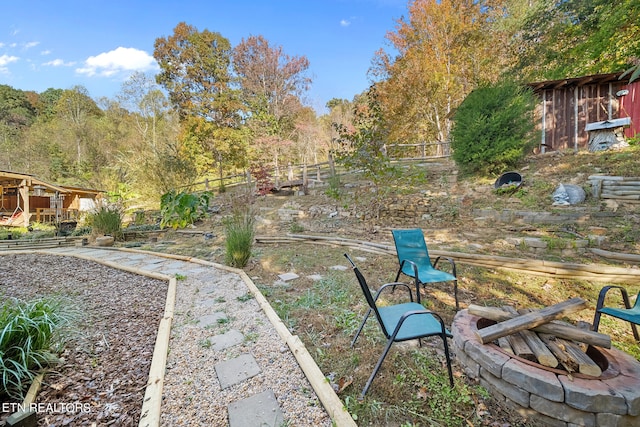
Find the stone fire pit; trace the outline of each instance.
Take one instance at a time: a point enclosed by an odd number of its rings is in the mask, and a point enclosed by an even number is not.
[[[640,363],[628,354],[615,349],[591,348],[591,353],[595,354],[603,373],[598,378],[544,367],[509,354],[493,343],[482,344],[478,337],[479,321],[482,328],[484,319],[473,315],[466,310],[461,310],[457,314],[451,327],[456,358],[468,376],[478,380],[492,395],[517,411],[523,416],[550,426],[568,427],[577,426],[593,427],[640,426]]]

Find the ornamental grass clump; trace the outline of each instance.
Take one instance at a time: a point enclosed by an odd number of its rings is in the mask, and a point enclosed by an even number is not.
[[[100,235],[108,235],[112,236],[116,239],[120,238],[122,234],[122,228],[123,210],[120,206],[103,203],[96,207],[94,211],[89,214],[88,218],[88,222],[91,226],[94,233]]]
[[[253,214],[249,211],[235,213],[224,221],[224,225],[226,240],[226,244],[225,263],[230,266],[240,268],[246,266],[250,257],[255,234],[255,219]]]
[[[14,399],[22,399],[28,387],[38,371],[57,362],[57,351],[61,349],[63,342],[64,331],[72,322],[76,315],[71,306],[61,299],[51,298],[43,298],[27,302],[13,298],[5,301],[0,305],[0,396],[7,396]]]

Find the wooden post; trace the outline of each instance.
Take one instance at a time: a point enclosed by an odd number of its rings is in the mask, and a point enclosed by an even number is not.
[[[304,164],[303,165],[303,176],[302,183],[303,191],[305,195],[308,194],[308,180],[307,167],[306,163]]]
[[[330,176],[332,176],[332,177],[336,175],[335,165],[332,153],[330,152],[328,156],[328,159],[330,171]]]
[[[292,164],[289,161],[288,166],[288,176],[287,174],[288,180],[289,182],[293,181],[294,177],[294,172]]]
[[[500,337],[509,335],[524,330],[533,328],[559,318],[566,315],[586,308],[587,304],[586,300],[579,298],[573,298],[562,302],[530,313],[524,314],[494,325],[482,329],[478,331],[478,336],[483,344],[493,341]]]

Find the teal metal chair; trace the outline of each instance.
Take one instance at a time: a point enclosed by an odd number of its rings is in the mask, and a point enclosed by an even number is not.
[[[456,267],[455,262],[452,258],[438,256],[432,264],[428,251],[423,232],[420,228],[411,229],[391,230],[394,240],[399,263],[399,269],[395,281],[397,282],[401,274],[403,274],[415,280],[417,296],[417,301],[420,302],[420,296],[419,287],[430,283],[447,282],[453,282],[456,311],[459,310]],[[450,263],[451,272],[443,271],[437,268],[438,264],[442,260],[446,260]]]
[[[443,340],[444,350],[451,388],[454,386],[450,354],[447,339],[453,336],[447,329],[441,317],[437,314],[424,308],[421,304],[414,302],[411,288],[408,284],[400,283],[389,283],[382,286],[373,297],[363,275],[349,256],[345,252],[344,256],[349,260],[369,307],[369,311],[364,321],[352,342],[353,347],[368,317],[369,313],[373,312],[387,341],[386,346],[364,388],[359,399],[364,398],[393,343],[410,340],[438,336]],[[387,306],[377,306],[376,301],[385,288],[396,286],[406,287],[409,295],[410,302]]]
[[[609,285],[602,288],[599,295],[596,307],[593,325],[593,330],[597,332],[598,331],[601,315],[604,314],[626,321],[630,323],[633,334],[636,341],[640,341],[640,337],[638,333],[636,325],[640,325],[640,292],[637,297],[634,306],[632,307],[625,287]],[[609,290],[616,289],[620,290],[625,308],[604,307],[605,298]]]

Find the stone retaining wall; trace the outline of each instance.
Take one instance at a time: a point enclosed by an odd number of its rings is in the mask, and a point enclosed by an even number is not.
[[[558,374],[523,362],[511,357],[503,352],[496,346],[489,344],[483,346],[476,334],[478,317],[469,314],[467,310],[461,310],[456,316],[451,328],[453,338],[455,357],[469,377],[476,379],[495,397],[525,417],[547,426],[560,427],[628,427],[640,425],[640,363],[630,355],[614,349],[606,350],[609,357],[615,359],[615,369],[605,370],[600,378],[592,379],[573,377]]]

